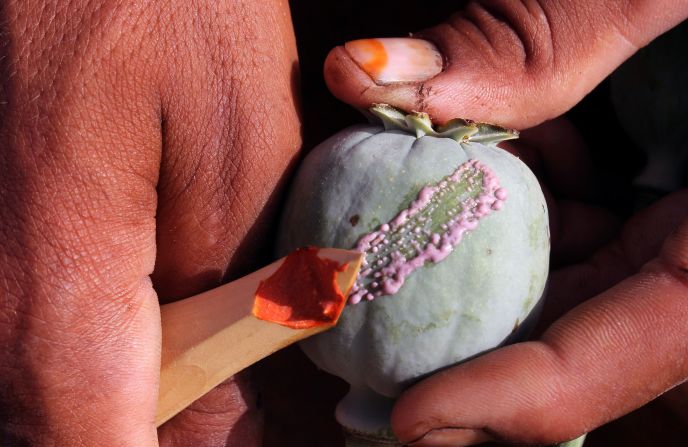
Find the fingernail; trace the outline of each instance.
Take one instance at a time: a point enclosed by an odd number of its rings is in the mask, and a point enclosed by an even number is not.
[[[376,83],[381,85],[402,82],[419,82],[427,80],[435,76],[441,72],[443,67],[442,57],[435,45],[426,40],[410,38],[379,38],[349,41],[344,45],[345,49],[351,57]]]
[[[472,445],[492,440],[493,439],[481,430],[467,429],[462,429],[444,428],[442,429],[436,429],[429,432],[420,439],[408,445],[411,447],[455,447]]]

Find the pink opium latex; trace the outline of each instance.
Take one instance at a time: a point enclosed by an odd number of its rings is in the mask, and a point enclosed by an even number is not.
[[[370,300],[383,295],[392,295],[399,291],[408,276],[427,262],[438,263],[445,259],[461,241],[464,234],[477,228],[479,221],[492,212],[501,209],[507,197],[506,189],[500,187],[498,179],[486,165],[477,160],[470,160],[461,165],[449,176],[437,184],[423,187],[415,200],[388,223],[381,225],[379,229],[363,236],[357,243],[356,250],[366,253],[364,264],[350,295],[350,303],[355,304],[364,299]]]

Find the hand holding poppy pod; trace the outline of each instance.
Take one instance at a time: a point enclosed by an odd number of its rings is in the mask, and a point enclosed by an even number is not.
[[[392,418],[393,429],[400,440],[421,445],[467,445],[491,437],[521,442],[550,443],[569,439],[631,411],[688,378],[688,219],[686,191],[675,193],[629,220],[615,239],[591,246],[586,260],[551,273],[551,298],[555,300],[548,316],[558,316],[581,301],[591,298],[556,321],[538,340],[506,347],[431,377],[406,391],[397,402]],[[658,35],[684,20],[688,12],[688,1],[620,1],[548,2],[503,0],[473,2],[445,23],[414,35],[412,39],[378,39],[354,41],[331,51],[324,68],[328,86],[337,97],[361,109],[376,103],[388,103],[402,109],[426,112],[440,124],[457,116],[526,129],[562,115],[627,58]],[[565,177],[550,174],[583,165],[573,138],[556,138],[556,132],[571,132],[565,123],[552,122],[524,134],[524,142],[537,152],[554,184],[562,186]],[[609,217],[583,204],[558,203],[552,205],[553,220],[560,222],[553,236],[554,254],[573,244],[586,245],[592,228]],[[582,191],[591,180],[581,176],[567,185]],[[552,141],[568,141],[552,148]],[[562,166],[565,159],[577,162]]]

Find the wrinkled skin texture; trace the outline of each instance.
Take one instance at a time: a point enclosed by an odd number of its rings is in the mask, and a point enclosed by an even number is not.
[[[0,443],[4,445],[95,445],[148,446],[159,445],[261,445],[261,416],[256,407],[256,392],[243,374],[219,387],[156,431],[154,420],[160,357],[159,304],[197,293],[248,272],[268,259],[270,230],[285,175],[301,144],[295,85],[297,58],[287,2],[195,1],[162,2],[9,0],[0,4],[0,325]]]

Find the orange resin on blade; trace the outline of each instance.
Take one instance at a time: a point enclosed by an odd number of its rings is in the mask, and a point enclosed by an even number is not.
[[[318,249],[309,247],[299,249],[287,256],[282,264],[274,274],[260,283],[256,292],[253,310],[254,317],[296,329],[304,329],[322,326],[331,326],[335,324],[346,303],[346,298],[336,283],[337,274],[344,271],[348,264],[341,265],[335,261],[318,257]]]

